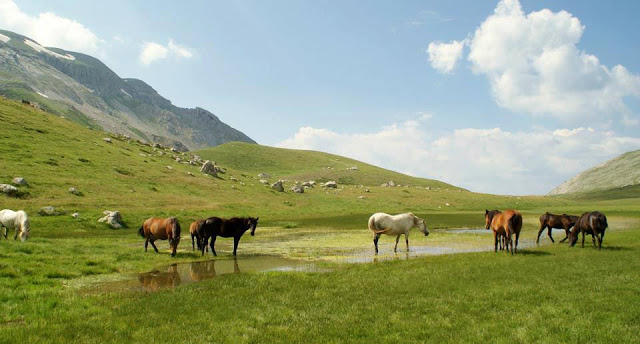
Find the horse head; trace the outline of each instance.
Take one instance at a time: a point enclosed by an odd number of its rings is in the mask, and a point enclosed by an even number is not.
[[[253,236],[255,235],[255,231],[258,223],[259,218],[260,217],[256,218],[249,217],[248,219],[248,223],[251,229],[251,236]]]
[[[173,226],[172,231],[172,235],[173,236],[169,237],[169,242],[171,251],[171,255],[173,258],[176,254],[177,250],[178,243],[179,245],[181,230],[180,225],[177,219],[175,218],[171,218],[172,221],[171,225]]]
[[[429,235],[429,231],[427,225],[426,220],[420,218],[414,215],[414,222],[415,224],[424,235],[427,236]]]
[[[500,211],[496,210],[488,211],[486,208],[485,213],[485,229],[490,229],[491,224],[492,220],[495,215],[495,214],[499,212]]]

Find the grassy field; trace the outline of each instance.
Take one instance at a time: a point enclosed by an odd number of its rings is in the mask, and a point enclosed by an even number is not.
[[[461,342],[639,342],[640,297],[639,286],[640,212],[637,189],[629,188],[602,193],[546,197],[514,197],[472,193],[444,183],[407,176],[328,154],[232,143],[196,153],[228,169],[219,179],[199,174],[197,167],[178,163],[174,158],[190,157],[89,129],[12,101],[0,100],[0,183],[9,183],[13,177],[25,177],[30,183],[17,198],[0,195],[0,208],[25,209],[31,216],[32,236],[28,242],[0,241],[0,342],[231,342]],[[185,229],[193,219],[214,215],[225,216],[246,215],[261,216],[255,237],[244,236],[239,247],[239,260],[273,256],[311,261],[323,267],[322,272],[278,272],[233,274],[157,292],[111,290],[101,285],[154,269],[165,271],[170,264],[209,260],[191,251],[190,241],[184,233],[177,258],[170,258],[166,241],[159,244],[160,254],[143,252],[143,241],[135,232],[142,221],[151,216],[177,216]],[[354,257],[373,261],[371,237],[365,222],[373,211],[398,212],[411,211],[426,219],[432,232],[427,238],[412,231],[411,247],[450,247],[491,250],[491,235],[457,234],[448,228],[482,228],[484,209],[515,207],[524,213],[523,239],[535,240],[538,216],[545,211],[575,213],[598,209],[608,215],[610,226],[602,251],[550,243],[546,236],[539,247],[530,247],[513,257],[503,253],[483,252],[420,257],[363,264],[345,264],[341,258]],[[310,189],[303,194],[279,193],[259,183],[257,173],[271,173],[271,180],[286,179],[287,190],[296,180],[338,180],[338,190]],[[121,210],[127,228],[115,231],[96,221],[104,210]],[[230,260],[230,240],[218,240],[219,260]],[[37,210],[51,204],[66,214],[50,217],[37,216]],[[393,237],[381,238],[381,255],[392,256]],[[68,194],[68,187],[78,187],[82,196]],[[403,187],[380,187],[390,179]],[[81,214],[77,220],[68,215],[75,211]],[[112,143],[101,140],[111,136]]]

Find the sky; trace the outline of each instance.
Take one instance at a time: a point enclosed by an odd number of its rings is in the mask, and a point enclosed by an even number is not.
[[[99,58],[120,76],[142,79],[179,107],[203,107],[263,145],[316,150],[343,155],[410,175],[438,179],[473,191],[500,194],[544,194],[575,174],[625,152],[640,149],[640,23],[635,19],[640,7],[637,1],[459,1],[259,1],[40,1],[0,0],[0,28],[26,35],[43,45],[86,53]]]

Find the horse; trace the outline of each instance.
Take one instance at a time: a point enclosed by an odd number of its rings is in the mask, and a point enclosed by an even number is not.
[[[197,231],[202,241],[201,251],[203,256],[209,238],[211,238],[210,247],[213,255],[217,257],[217,254],[214,247],[217,236],[234,238],[234,244],[233,255],[236,255],[238,244],[242,236],[247,230],[251,229],[251,236],[255,236],[255,230],[257,226],[259,218],[255,218],[251,217],[223,219],[218,217],[210,217],[201,223]]]
[[[201,250],[202,242],[201,243],[201,238],[198,234],[198,229],[201,224],[201,223],[206,220],[195,220],[197,221],[193,221],[190,225],[190,230],[189,228],[191,238],[192,240],[192,250],[195,251],[195,248],[194,239],[197,240],[197,246],[199,250]]]
[[[585,234],[591,234],[594,247],[596,246],[596,238],[598,241],[598,249],[601,249],[602,243],[606,229],[608,225],[606,217],[603,213],[596,211],[592,212],[587,212],[581,215],[575,224],[569,238],[569,243],[571,247],[575,246],[578,239],[578,234],[582,231],[582,246],[584,248]]]
[[[6,240],[8,236],[8,230],[13,229],[15,230],[14,240],[17,240],[18,234],[20,235],[20,238],[23,242],[27,240],[30,234],[30,222],[27,215],[25,211],[21,210],[17,211],[9,210],[10,209],[5,209],[0,211],[0,230],[4,228],[3,235]]]
[[[162,218],[156,218],[152,217],[152,218],[147,219],[139,229],[137,233],[146,239],[144,247],[146,253],[149,241],[158,254],[158,250],[154,243],[155,240],[169,240],[171,251],[171,256],[174,257],[180,240],[180,234],[181,230],[179,222],[176,217]]]
[[[498,246],[499,236],[504,235],[506,249],[512,254],[517,253],[517,246],[519,241],[519,237],[522,226],[522,215],[518,212],[514,210],[505,210],[504,212],[497,210],[493,210],[491,211],[485,210],[485,229],[492,229],[494,236],[494,246],[495,244],[494,252],[497,252]],[[515,237],[515,246],[514,243],[514,235]]]
[[[372,215],[371,216],[368,221],[368,227],[373,233],[373,240],[376,254],[378,254],[378,240],[382,234],[389,235],[396,235],[396,241],[394,249],[394,252],[397,252],[397,246],[401,235],[404,233],[407,251],[409,251],[408,235],[411,228],[416,227],[427,237],[429,233],[427,226],[426,221],[418,217],[411,213],[406,213],[395,215],[391,215],[379,212]]]
[[[552,236],[552,228],[564,229],[566,236],[560,242],[566,241],[569,236],[571,227],[573,227],[580,216],[569,215],[565,214],[559,215],[550,214],[549,212],[545,212],[545,213],[541,215],[539,219],[540,223],[540,227],[537,238],[536,243],[539,243],[540,236],[546,227],[548,230],[548,235],[552,242],[555,242]]]

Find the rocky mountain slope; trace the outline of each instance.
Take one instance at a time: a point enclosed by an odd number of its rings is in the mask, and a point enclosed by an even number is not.
[[[222,122],[217,116],[202,108],[187,109],[174,106],[171,102],[157,93],[153,88],[141,80],[121,78],[99,60],[87,55],[55,48],[46,48],[31,39],[12,32],[0,30],[0,94],[10,98],[27,100],[36,103],[46,110],[88,126],[174,147],[181,150],[191,150],[214,146],[231,141],[255,142],[246,135]]]
[[[585,192],[618,188],[631,186],[640,184],[640,150],[628,152],[578,174],[549,192],[550,195],[570,193]]]

